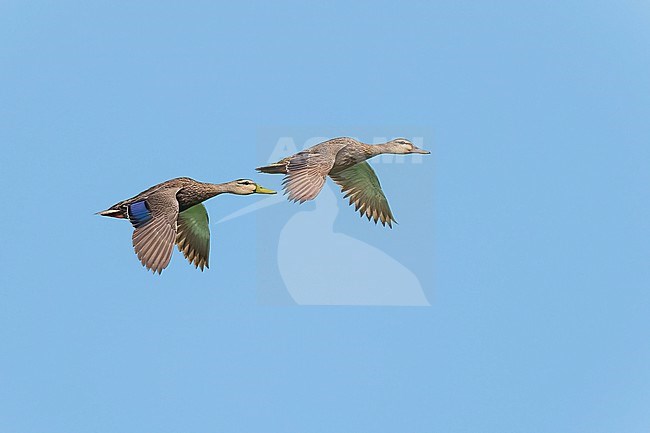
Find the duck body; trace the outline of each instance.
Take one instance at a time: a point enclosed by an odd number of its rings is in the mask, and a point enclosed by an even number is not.
[[[197,181],[188,177],[180,177],[157,184],[131,198],[119,202],[112,206],[108,209],[99,213],[100,215],[118,218],[129,218],[129,207],[131,204],[145,200],[150,196],[165,190],[176,190],[176,197],[179,207],[179,212],[182,212],[220,193],[216,191],[213,184],[205,183]]]
[[[413,153],[426,154],[431,153],[418,148],[406,139],[396,139],[382,144],[370,145],[348,137],[339,137],[318,144],[267,166],[257,168],[261,173],[276,174],[284,174],[283,187],[289,200],[302,203],[315,198],[321,190],[328,176],[341,187],[341,191],[360,214],[390,227],[395,220],[375,172],[366,161],[375,156],[382,154],[409,154]]]
[[[221,184],[202,183],[187,177],[179,177],[158,184],[128,199],[119,202],[98,214],[104,216],[129,220],[134,228],[132,239],[135,251],[142,264],[148,269],[160,273],[170,262],[173,246],[177,245],[179,249],[191,263],[202,270],[208,266],[210,243],[209,220],[207,212],[202,202],[217,195],[224,193],[247,195],[255,193],[274,194],[276,191],[268,190],[247,179],[241,179]]]
[[[336,138],[320,143],[268,166],[256,168],[258,171],[269,174],[288,174],[290,170],[289,166],[293,161],[293,169],[299,168],[300,162],[304,162],[313,159],[318,166],[319,170],[330,172],[341,171],[367,159],[371,157],[367,148],[371,146],[346,137]]]

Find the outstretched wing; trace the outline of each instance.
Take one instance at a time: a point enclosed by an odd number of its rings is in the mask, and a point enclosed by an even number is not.
[[[378,179],[374,171],[367,162],[360,162],[347,169],[334,173],[329,176],[340,186],[345,198],[349,198],[350,205],[355,204],[355,210],[358,210],[362,216],[365,214],[369,220],[373,218],[376,224],[380,220],[383,226],[387,225],[392,228],[392,223],[396,222],[393,216],[386,198],[382,190]]]
[[[312,150],[300,152],[293,156],[287,166],[287,174],[283,181],[284,188],[289,200],[302,203],[308,200],[314,199],[319,193],[323,187],[327,176],[334,164],[335,159],[329,153]]]
[[[135,229],[132,236],[135,253],[146,268],[160,274],[170,261],[176,235],[177,218],[179,207],[176,197],[177,189],[163,189],[151,194],[144,200],[132,203],[127,208],[128,217]]]
[[[209,267],[210,234],[209,227],[209,219],[205,206],[200,203],[178,214],[178,226],[176,238],[176,243],[178,248],[189,262],[199,268],[203,271],[204,267]]]

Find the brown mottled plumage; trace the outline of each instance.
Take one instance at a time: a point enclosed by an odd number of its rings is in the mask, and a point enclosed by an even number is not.
[[[326,141],[269,165],[256,168],[261,172],[271,174],[284,174],[283,187],[289,200],[302,203],[315,198],[323,187],[328,175],[340,186],[341,190],[362,216],[366,215],[368,220],[373,219],[376,224],[379,220],[384,225],[392,226],[395,221],[376,174],[366,160],[381,154],[429,154],[429,152],[418,148],[404,138],[395,139],[383,144],[369,145],[348,137],[341,137]]]
[[[169,264],[175,243],[189,262],[202,270],[209,265],[210,236],[207,212],[202,202],[219,194],[226,193],[245,195],[256,193],[271,194],[276,192],[264,188],[249,180],[243,179],[221,184],[214,184],[199,182],[186,177],[180,177],[156,185],[129,199],[120,202],[103,211],[97,213],[100,215],[130,220],[134,227],[132,238],[134,249],[143,266],[160,274]]]

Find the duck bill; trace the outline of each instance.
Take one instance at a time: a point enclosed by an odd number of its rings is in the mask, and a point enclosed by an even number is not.
[[[256,185],[256,188],[254,192],[260,194],[276,194],[277,192],[273,190],[267,189],[259,185]]]
[[[429,154],[432,152],[422,149],[418,148],[414,146],[410,153],[423,154]]]

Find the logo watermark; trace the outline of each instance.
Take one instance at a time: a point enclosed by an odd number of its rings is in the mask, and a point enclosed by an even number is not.
[[[434,164],[431,155],[413,154],[404,155],[382,154],[367,161],[372,166],[395,165],[389,169],[377,168],[377,176],[382,185],[404,179],[409,181],[399,183],[407,188],[401,195],[418,201],[407,208],[405,200],[391,200],[391,195],[401,194],[398,187],[390,187],[391,194],[383,191],[391,205],[396,201],[402,205],[400,209],[392,209],[396,215],[411,216],[391,229],[359,215],[341,194],[339,185],[328,179],[316,199],[300,204],[288,202],[280,190],[283,176],[275,175],[277,182],[274,186],[271,175],[259,174],[261,184],[278,189],[279,193],[242,208],[223,218],[217,225],[255,211],[257,222],[257,271],[258,299],[262,304],[283,305],[343,305],[428,306],[432,295],[433,223],[423,224],[421,209],[432,209],[432,170],[426,166]],[[270,164],[334,137],[311,134],[309,130],[290,128],[271,128],[259,132],[257,145],[259,165]],[[402,135],[418,148],[431,150],[432,134]],[[350,137],[369,144],[380,144],[401,136],[358,135]],[[418,230],[409,229],[407,224],[418,224]]]

